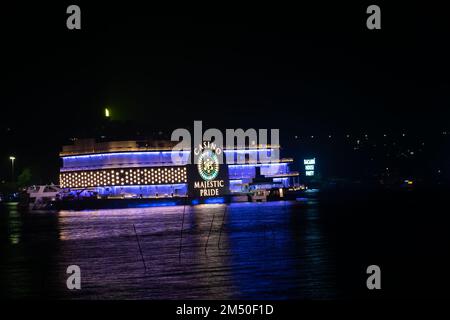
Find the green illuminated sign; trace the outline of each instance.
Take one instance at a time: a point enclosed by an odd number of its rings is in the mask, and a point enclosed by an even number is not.
[[[217,155],[211,150],[204,150],[200,155],[198,159],[198,163],[197,165],[198,171],[201,177],[206,181],[210,181],[216,178],[219,172],[219,161]]]

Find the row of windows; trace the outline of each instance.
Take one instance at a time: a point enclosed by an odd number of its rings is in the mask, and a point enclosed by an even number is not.
[[[227,168],[229,168],[229,175],[230,179],[254,178],[256,173],[255,166],[249,165],[231,165]],[[260,168],[260,173],[265,176],[272,176],[276,175],[289,173],[289,167],[287,163],[281,163],[279,164],[263,165],[258,165]]]
[[[139,165],[144,166],[167,165],[184,165],[188,161],[174,162],[174,161],[170,152],[156,152],[142,153],[138,152],[136,153],[114,153],[101,155],[79,156],[69,157],[63,158],[63,167],[66,168],[98,167],[111,166],[137,166]]]

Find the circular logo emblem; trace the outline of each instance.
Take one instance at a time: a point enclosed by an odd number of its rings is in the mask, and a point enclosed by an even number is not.
[[[216,154],[211,150],[204,150],[200,155],[198,159],[198,171],[200,175],[204,180],[208,181],[212,180],[216,178],[219,172],[219,160]]]

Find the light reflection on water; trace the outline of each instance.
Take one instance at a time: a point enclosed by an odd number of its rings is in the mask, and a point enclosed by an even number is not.
[[[17,204],[8,204],[8,211],[10,219],[9,220],[10,222],[8,226],[9,228],[9,238],[10,242],[12,245],[19,244],[20,242],[22,223],[21,219],[19,219],[19,213],[17,209]]]
[[[83,211],[62,211],[58,213],[44,213],[22,214],[21,218],[13,221],[23,221],[23,226],[19,227],[21,234],[20,250],[14,251],[10,242],[2,269],[4,276],[1,280],[6,286],[8,295],[92,299],[219,299],[238,298],[261,299],[306,298],[334,298],[333,265],[329,251],[329,240],[324,234],[318,221],[318,211],[314,203],[307,205],[293,202],[211,204],[205,205]],[[82,275],[82,290],[73,293],[65,288],[66,268],[72,264],[80,265]],[[145,267],[139,250],[138,241],[141,246]],[[37,277],[42,280],[36,283],[29,278]],[[181,231],[184,211],[184,225]],[[13,223],[7,219],[5,223]]]

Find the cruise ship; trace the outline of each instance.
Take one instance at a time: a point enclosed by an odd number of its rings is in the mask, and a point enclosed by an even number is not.
[[[276,145],[260,145],[238,149],[228,149],[220,150],[223,155],[223,162],[217,162],[216,150],[206,148],[200,153],[198,164],[191,164],[196,149],[186,150],[174,150],[175,142],[164,140],[126,141],[97,141],[93,139],[78,139],[70,145],[63,146],[60,156],[62,165],[60,169],[60,185],[62,192],[59,206],[69,209],[83,207],[119,207],[138,205],[165,205],[209,203],[236,201],[251,201],[253,195],[260,194],[262,189],[267,197],[260,200],[266,200],[286,198],[290,191],[299,190],[299,173],[291,170],[292,158],[279,158],[275,161],[267,160],[267,156],[280,147]]]

